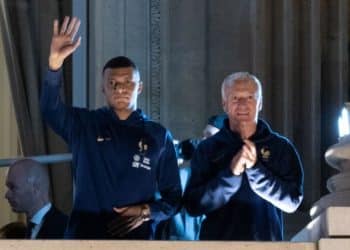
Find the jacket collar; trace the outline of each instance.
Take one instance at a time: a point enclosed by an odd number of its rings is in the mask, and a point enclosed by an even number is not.
[[[111,116],[113,120],[115,120],[118,124],[127,125],[139,125],[137,124],[142,123],[146,120],[148,120],[147,116],[143,112],[141,109],[138,109],[132,112],[126,120],[120,120],[119,118],[113,109],[114,108],[109,107],[105,107],[104,106],[103,111],[107,112],[109,116]]]
[[[258,122],[256,132],[248,139],[254,142],[261,142],[267,140],[272,136],[273,132],[270,127],[268,123],[262,119],[258,119]],[[229,122],[227,117],[224,122],[224,127],[221,129],[223,133],[228,140],[232,140],[237,141],[237,140],[242,141],[241,137],[240,136],[237,132],[231,130],[229,126]]]

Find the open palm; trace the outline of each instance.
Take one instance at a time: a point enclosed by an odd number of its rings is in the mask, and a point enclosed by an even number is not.
[[[70,17],[65,17],[61,27],[59,27],[58,19],[54,21],[53,30],[53,34],[50,47],[49,66],[50,70],[57,70],[62,67],[64,60],[75,51],[80,44],[81,40],[81,36],[75,41],[75,37],[79,29],[80,24],[80,20],[74,16],[70,21]]]

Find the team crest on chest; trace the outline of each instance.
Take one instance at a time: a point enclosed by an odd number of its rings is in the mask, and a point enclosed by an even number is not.
[[[140,153],[145,152],[148,150],[148,145],[145,143],[144,143],[142,139],[138,142],[139,151]]]
[[[264,161],[268,161],[270,159],[271,153],[271,151],[267,148],[269,147],[263,146],[260,151],[261,157],[262,160]]]

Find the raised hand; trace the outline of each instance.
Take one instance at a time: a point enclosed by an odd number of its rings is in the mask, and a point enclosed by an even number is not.
[[[52,70],[57,70],[61,68],[65,59],[75,51],[81,42],[81,36],[75,41],[75,37],[78,31],[81,22],[78,18],[74,17],[70,20],[70,18],[66,16],[60,28],[58,20],[54,20],[53,29],[53,34],[50,47],[49,64],[49,68]]]

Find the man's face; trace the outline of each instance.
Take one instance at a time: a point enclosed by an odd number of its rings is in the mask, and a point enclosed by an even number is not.
[[[124,68],[108,68],[104,71],[103,78],[103,91],[105,95],[108,105],[112,107],[116,112],[120,111],[122,112],[135,110],[137,105],[137,100],[138,94],[140,94],[142,90],[142,83],[137,81],[134,76],[132,67],[126,67]]]
[[[262,107],[261,98],[259,95],[257,85],[253,80],[249,79],[237,79],[234,84],[229,87],[226,87],[225,92],[226,100],[223,100],[223,107],[225,111],[228,115],[230,120],[238,124],[243,123],[257,123],[258,114]]]
[[[32,206],[33,202],[34,187],[32,183],[28,182],[28,180],[23,170],[18,168],[14,167],[11,167],[8,173],[6,181],[7,191],[5,197],[8,201],[13,211],[19,213],[28,212]]]

